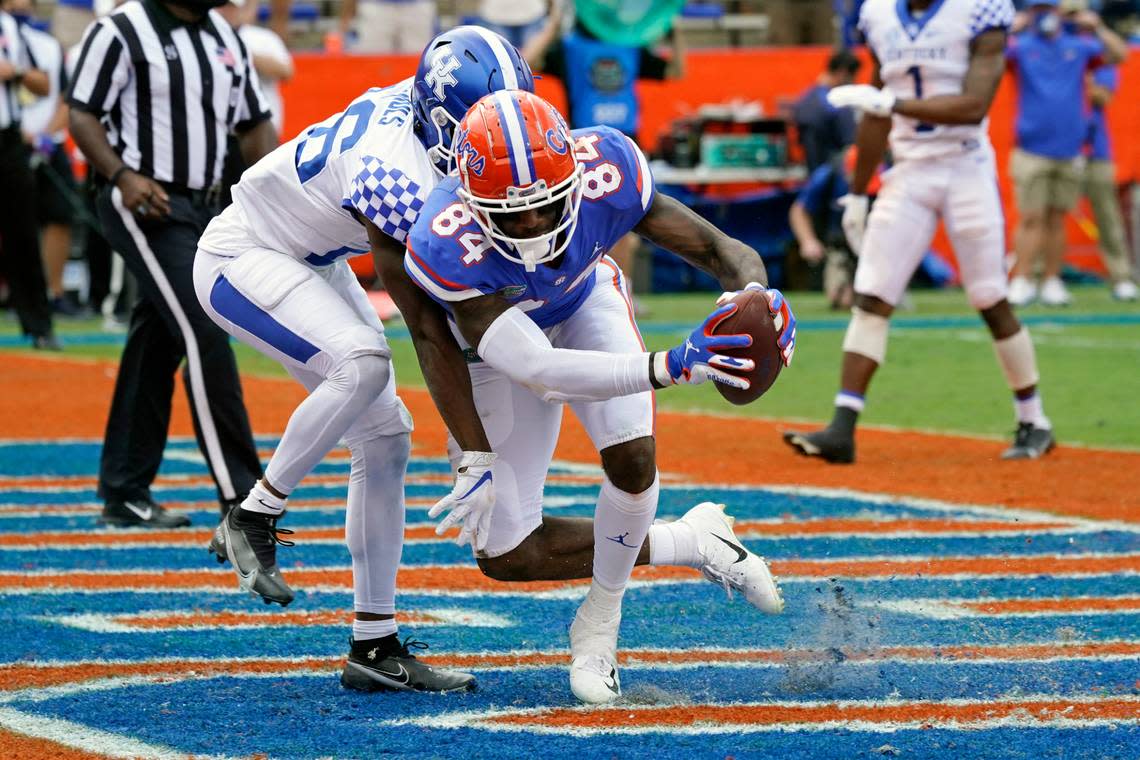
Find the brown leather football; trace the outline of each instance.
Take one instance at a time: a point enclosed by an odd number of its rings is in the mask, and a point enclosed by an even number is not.
[[[752,344],[746,348],[730,349],[719,352],[725,355],[751,359],[756,365],[751,372],[743,373],[751,382],[749,389],[742,391],[717,382],[716,387],[722,396],[732,404],[741,405],[753,402],[767,391],[776,380],[783,366],[782,353],[777,344],[778,332],[770,313],[768,299],[758,290],[746,290],[737,294],[731,301],[739,306],[737,311],[718,325],[714,334],[750,334],[753,339]]]

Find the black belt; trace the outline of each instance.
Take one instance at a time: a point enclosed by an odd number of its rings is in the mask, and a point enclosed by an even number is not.
[[[221,202],[223,186],[219,183],[207,188],[195,189],[171,182],[159,181],[159,183],[168,193],[186,198],[195,206],[216,206]]]

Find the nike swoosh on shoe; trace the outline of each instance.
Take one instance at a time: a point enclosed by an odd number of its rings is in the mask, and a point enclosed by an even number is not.
[[[375,668],[376,672],[386,677],[391,678],[401,684],[406,686],[410,681],[410,675],[406,669],[402,664],[397,663],[398,672],[391,673],[379,667]]]
[[[745,560],[747,557],[747,552],[743,547],[732,542],[712,532],[713,537],[716,538],[728,546],[736,552],[738,559],[731,564],[735,564]]]
[[[124,506],[142,520],[145,521],[150,521],[153,516],[153,508],[149,506],[140,509],[140,508],[129,502],[124,502]]]

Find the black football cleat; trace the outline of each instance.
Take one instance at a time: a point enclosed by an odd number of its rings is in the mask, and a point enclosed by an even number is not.
[[[141,527],[161,529],[183,528],[191,524],[187,516],[170,512],[149,498],[117,501],[106,501],[98,523],[113,527]]]
[[[426,643],[407,638],[401,643],[395,633],[382,638],[359,641],[350,640],[350,652],[340,678],[342,686],[361,691],[409,691],[438,692],[469,691],[477,688],[474,675],[458,671],[437,669],[420,661],[411,653],[409,649],[428,649]]]
[[[279,538],[280,534],[291,535],[293,531],[276,527],[278,516],[249,511],[238,507],[231,510],[216,528],[208,550],[217,556],[219,563],[227,559],[232,563],[236,572],[240,589],[260,596],[267,604],[275,602],[285,606],[291,602],[295,595],[282,576],[276,564],[276,545],[291,547],[295,543]]]
[[[1021,422],[1015,434],[1013,445],[1002,453],[1001,458],[1005,460],[1013,460],[1036,459],[1042,457],[1056,446],[1051,429],[1039,428],[1028,422]]]
[[[855,445],[853,436],[838,432],[829,427],[821,430],[809,433],[805,432],[787,431],[783,433],[783,440],[794,449],[800,453],[807,456],[818,457],[830,463],[837,463],[846,464],[853,463],[855,458]]]

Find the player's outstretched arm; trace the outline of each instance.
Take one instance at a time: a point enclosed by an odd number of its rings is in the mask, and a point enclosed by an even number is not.
[[[690,263],[715,277],[725,290],[740,290],[752,281],[766,286],[768,280],[767,273],[760,255],[749,246],[725,234],[715,226],[672,197],[659,193],[654,196],[651,206],[634,230],[656,244],[676,254]]]
[[[767,288],[767,273],[760,255],[750,247],[726,234],[687,207],[671,197],[659,193],[654,196],[653,203],[634,230],[658,245],[672,251],[691,264],[715,276],[727,292],[718,303],[725,302],[725,296],[744,289],[757,289],[765,292],[774,316],[780,313],[778,344],[784,353],[786,364],[794,351],[795,321],[790,308],[780,292]]]
[[[720,355],[719,351],[746,346],[751,342],[751,336],[714,334],[716,326],[736,310],[735,304],[720,307],[693,331],[685,343],[666,352],[618,353],[555,348],[541,329],[520,309],[495,294],[453,302],[451,307],[460,331],[484,361],[516,382],[529,388],[545,400],[553,402],[604,400],[684,383],[697,384],[709,379],[742,389],[748,388],[748,381],[726,369],[747,372],[754,368],[751,360]]]
[[[487,438],[474,401],[470,377],[463,354],[449,328],[444,311],[410,280],[403,267],[404,248],[379,230],[373,223],[365,221],[376,270],[408,326],[420,366],[435,406],[462,452],[457,463],[453,491],[435,504],[428,514],[434,519],[446,511],[448,515],[438,524],[436,532],[441,535],[454,525],[462,525],[456,544],[470,543],[475,551],[481,551],[487,543],[495,500],[492,468],[496,457]]]

